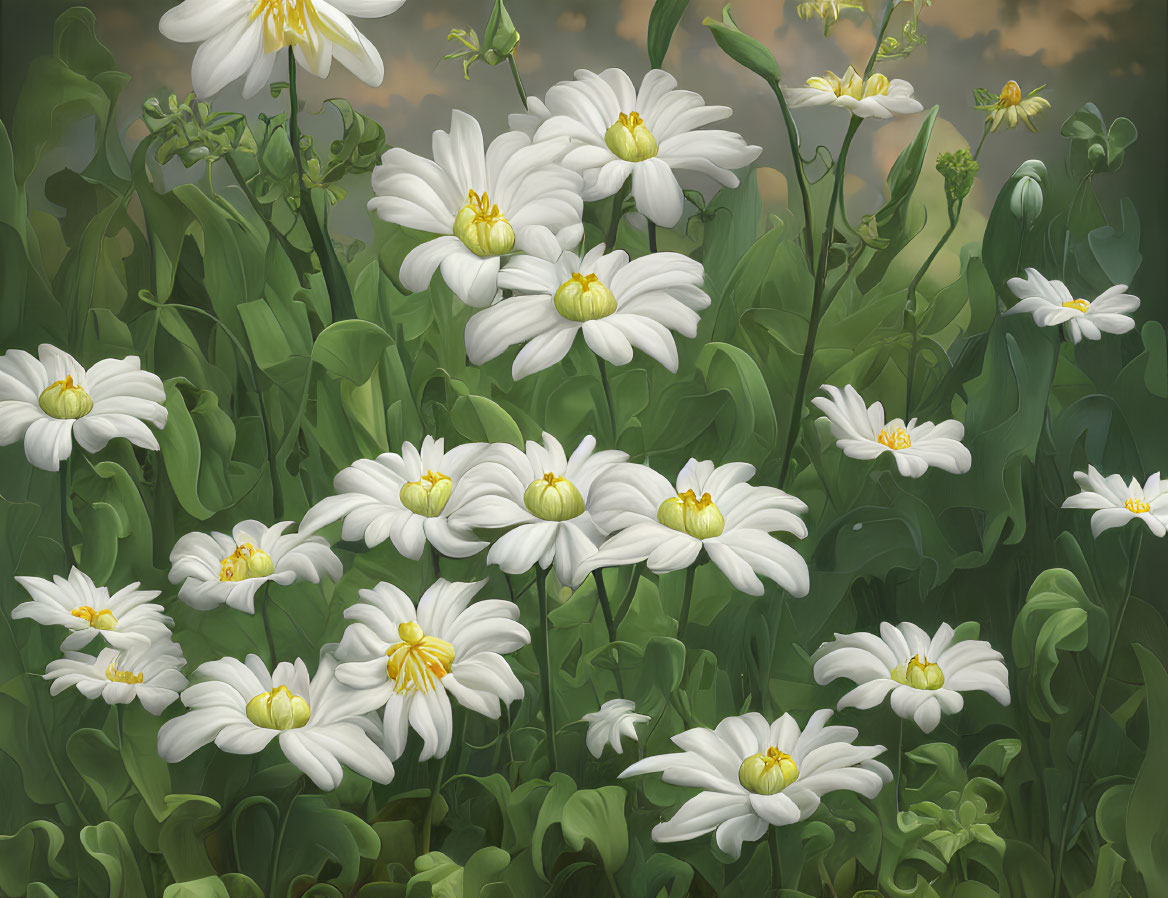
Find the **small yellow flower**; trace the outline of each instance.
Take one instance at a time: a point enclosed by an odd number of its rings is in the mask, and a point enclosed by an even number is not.
[[[1010,80],[1003,87],[996,99],[987,91],[979,89],[977,97],[985,102],[974,107],[989,112],[986,120],[992,123],[990,130],[996,132],[1004,120],[1009,128],[1015,128],[1021,120],[1033,133],[1036,129],[1031,119],[1039,112],[1050,107],[1050,103],[1038,94],[1044,89],[1045,85],[1036,88],[1024,97],[1017,81]]]
[[[808,0],[799,4],[797,11],[800,18],[805,20],[815,17],[822,19],[824,24],[824,36],[828,35],[830,29],[838,20],[842,11],[849,9],[856,9],[863,10],[863,4],[849,0]]]

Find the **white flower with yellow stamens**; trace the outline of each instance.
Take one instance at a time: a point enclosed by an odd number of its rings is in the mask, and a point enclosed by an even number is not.
[[[194,673],[195,682],[182,693],[182,701],[190,711],[163,724],[158,735],[158,754],[169,763],[178,763],[212,740],[221,751],[237,754],[256,754],[276,738],[285,757],[310,778],[319,789],[330,792],[342,783],[342,764],[378,783],[389,783],[394,777],[394,766],[374,741],[378,728],[368,715],[375,708],[368,693],[347,688],[335,676],[337,661],[325,645],[316,674],[310,678],[303,660],[279,663],[271,674],[257,655],[248,655],[244,661],[228,657],[202,664]]]
[[[832,710],[816,710],[802,730],[788,713],[771,724],[758,712],[723,719],[713,730],[696,726],[671,738],[682,752],[645,757],[622,772],[620,778],[660,771],[663,782],[702,790],[683,804],[670,820],[653,827],[652,838],[659,843],[685,841],[716,831],[717,847],[737,860],[744,842],[761,840],[770,826],[782,826],[800,822],[815,812],[826,793],[848,790],[873,799],[893,776],[888,766],[874,759],[885,751],[884,746],[859,746],[852,744],[859,734],[853,727],[828,726]]]
[[[920,112],[924,107],[913,96],[914,89],[910,83],[901,79],[890,80],[881,73],[873,73],[866,80],[850,65],[842,77],[831,71],[808,79],[805,87],[783,89],[790,108],[813,107],[832,105],[846,109],[858,117],[887,119],[896,115]]]
[[[592,435],[584,438],[569,458],[556,438],[544,432],[542,445],[528,440],[525,452],[507,443],[493,444],[483,462],[467,477],[475,483],[457,518],[476,528],[513,528],[497,538],[488,553],[487,562],[497,564],[506,574],[524,573],[537,564],[545,570],[554,564],[556,575],[561,584],[576,587],[587,573],[577,573],[581,563],[595,551],[607,532],[597,526],[588,508],[593,481],[607,469],[628,459],[626,453],[615,450],[595,451],[596,441]]]
[[[140,590],[137,581],[111,595],[107,587],[97,587],[89,576],[74,566],[66,579],[55,575],[51,581],[37,577],[17,576],[16,580],[32,596],[32,600],[19,605],[10,613],[13,619],[28,618],[47,626],[63,626],[71,631],[61,644],[61,649],[67,651],[81,648],[99,636],[113,649],[122,650],[170,639],[171,618],[163,615],[163,606],[150,602],[161,594],[157,591]]]
[[[48,664],[44,678],[51,681],[50,694],[55,695],[72,685],[88,699],[100,698],[109,704],[128,704],[137,698],[148,712],[157,716],[175,700],[187,684],[182,668],[185,662],[180,649],[168,636],[144,645],[135,644],[124,652],[109,646],[95,656],[69,651],[63,657]]]
[[[747,166],[757,158],[762,148],[747,144],[739,134],[723,130],[706,130],[704,126],[729,117],[731,108],[706,105],[700,94],[679,90],[673,76],[657,68],[647,72],[638,90],[624,71],[612,67],[598,74],[582,69],[574,72],[575,80],[562,82],[550,88],[543,103],[530,104],[528,112],[510,117],[511,126],[532,135],[537,143],[569,137],[573,148],[562,158],[565,165],[583,173],[585,201],[613,196],[632,175],[632,192],[638,210],[658,226],[671,227],[679,221],[684,208],[683,192],[674,173],[685,170],[702,174],[729,188],[739,184],[732,170]]]
[[[160,430],[166,425],[165,392],[161,380],[153,373],[141,371],[139,358],[105,359],[86,369],[67,353],[48,344],[39,345],[38,357],[14,348],[0,357],[0,445],[9,445],[23,438],[26,457],[33,466],[55,472],[72,451],[73,439],[88,452],[98,452],[111,440],[122,436],[137,446],[158,451],[159,443],[145,422]]]
[[[971,468],[971,454],[960,441],[964,435],[964,426],[956,420],[948,420],[935,425],[928,422],[918,423],[915,417],[906,423],[898,417],[886,423],[882,404],[878,401],[867,407],[858,392],[849,384],[842,390],[830,385],[821,387],[829,397],[814,397],[811,402],[826,414],[838,446],[848,457],[868,460],[890,451],[901,476],[920,477],[930,467],[938,467],[951,473],[964,473]]]
[[[906,622],[896,626],[886,622],[880,625],[880,636],[870,633],[836,634],[835,640],[821,646],[813,656],[815,681],[822,685],[842,676],[859,684],[840,699],[838,708],[868,709],[880,704],[891,692],[891,707],[899,717],[912,720],[927,734],[938,725],[942,714],[958,713],[964,706],[963,692],[984,691],[1004,706],[1010,703],[1008,673],[1000,653],[986,641],[966,640],[953,643],[954,630],[944,623],[932,637],[915,624]]]
[[[702,264],[680,254],[668,252],[650,254],[631,261],[623,250],[605,254],[603,244],[595,247],[582,257],[571,251],[562,251],[550,238],[531,255],[518,256],[507,263],[499,274],[499,287],[513,291],[513,295],[474,315],[467,324],[465,338],[468,357],[473,364],[483,364],[517,343],[525,343],[513,361],[512,374],[516,380],[556,364],[566,355],[579,332],[591,350],[616,366],[631,362],[636,347],[673,372],[678,368],[678,353],[671,329],[691,338],[696,336],[700,310],[709,306],[711,300],[702,289],[704,273]]]
[[[342,538],[346,540],[363,540],[371,549],[389,538],[403,557],[419,559],[427,542],[445,556],[459,558],[471,556],[487,546],[468,528],[452,524],[451,517],[462,505],[466,491],[459,486],[467,470],[479,461],[486,444],[470,443],[445,451],[444,440],[427,435],[419,448],[408,442],[403,443],[401,453],[384,453],[375,459],[360,459],[337,474],[333,482],[338,495],[326,498],[311,508],[300,523],[299,532],[308,535],[343,517]]]
[[[236,525],[232,534],[195,532],[184,535],[176,543],[170,555],[172,566],[169,576],[170,583],[181,584],[178,597],[196,609],[207,610],[223,604],[248,613],[254,613],[254,595],[268,581],[284,586],[299,581],[318,583],[323,575],[335,581],[341,577],[344,567],[324,538],[302,533],[283,533],[293,522],[285,521],[268,527],[257,521],[249,520]]]
[[[1010,80],[1004,86],[996,99],[987,91],[978,90],[978,95],[992,101],[974,107],[980,110],[988,111],[986,121],[991,122],[990,131],[996,131],[1005,120],[1011,129],[1016,127],[1021,120],[1032,132],[1037,130],[1031,118],[1041,111],[1050,108],[1050,103],[1044,98],[1038,95],[1045,85],[1036,88],[1024,97],[1017,81]]]
[[[648,715],[636,713],[634,702],[626,699],[616,698],[605,702],[598,711],[585,714],[582,719],[588,725],[585,739],[588,750],[596,758],[601,758],[605,744],[609,744],[617,754],[623,753],[622,738],[627,738],[638,741],[635,725],[653,719]]]
[[[327,77],[334,59],[367,84],[376,87],[383,82],[384,64],[374,45],[359,32],[348,16],[375,18],[395,12],[405,0],[186,0],[162,15],[158,28],[167,39],[184,43],[200,43],[192,67],[192,87],[201,98],[209,98],[236,79],[246,76],[242,95],[249,98],[267,85],[280,52],[290,47],[299,65],[318,77]]]
[[[770,535],[780,530],[804,539],[808,530],[799,516],[807,511],[805,503],[777,488],[747,484],[756,469],[747,463],[731,463],[715,467],[714,462],[690,459],[680,472],[675,485],[645,465],[623,464],[615,466],[593,485],[592,514],[597,524],[612,535],[575,573],[578,581],[593,569],[644,561],[652,572],[659,573],[683,569],[694,563],[703,549],[737,590],[760,596],[765,589],[759,575],[773,580],[795,597],[806,595],[810,586],[807,564],[795,549]]]
[[[416,247],[405,258],[400,269],[401,282],[412,291],[427,290],[434,272],[440,268],[443,280],[463,302],[476,307],[490,305],[498,296],[497,278],[502,259],[515,251],[529,251],[539,231],[549,229],[562,247],[578,244],[583,236],[580,176],[559,164],[568,141],[536,143],[520,132],[503,133],[485,149],[479,122],[465,112],[454,110],[449,132],[436,131],[433,136],[433,162],[396,146],[387,151],[371,176],[375,195],[368,206],[384,220],[442,236]]]
[[[1097,537],[1105,530],[1123,526],[1133,519],[1141,520],[1156,537],[1163,537],[1168,531],[1168,484],[1162,480],[1159,472],[1149,476],[1142,486],[1134,476],[1127,484],[1120,475],[1114,474],[1104,477],[1092,465],[1084,472],[1075,472],[1074,477],[1082,492],[1066,499],[1061,507],[1094,510],[1091,521],[1093,536]]]
[[[1058,280],[1049,280],[1033,268],[1026,268],[1027,278],[1011,278],[1008,282],[1009,289],[1021,299],[1004,314],[1030,313],[1036,324],[1043,327],[1065,324],[1073,343],[1079,343],[1082,339],[1099,340],[1103,333],[1124,334],[1135,328],[1135,320],[1127,314],[1139,308],[1140,300],[1126,292],[1127,284],[1114,285],[1091,301],[1074,297],[1064,283]]]
[[[469,710],[497,719],[501,712],[501,704],[522,699],[524,689],[502,656],[530,643],[530,635],[519,621],[519,607],[510,601],[490,599],[469,604],[486,582],[454,583],[439,578],[422,596],[416,607],[402,591],[386,582],[359,592],[360,601],[344,610],[345,617],[354,622],[347,627],[337,652],[337,679],[370,697],[374,707],[384,706],[383,733],[385,751],[394,760],[402,755],[411,726],[424,739],[419,761],[447,754],[452,736],[451,696]]]

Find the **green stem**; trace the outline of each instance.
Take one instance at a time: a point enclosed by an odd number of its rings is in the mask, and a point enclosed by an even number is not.
[[[525,109],[528,109],[528,97],[522,83],[520,76],[518,72],[513,53],[508,55],[508,61],[511,73],[522,103]]]
[[[610,643],[615,645],[617,641],[617,628],[614,618],[612,608],[603,579],[603,569],[592,570],[592,574]],[[624,690],[623,679],[619,664],[619,658],[614,647],[617,665],[614,669],[614,674],[620,695],[624,697]]]
[[[894,8],[902,0],[889,0],[885,8],[878,32],[877,31],[875,45],[865,70],[864,75],[865,82],[871,74],[878,57],[880,47]]]
[[[287,238],[272,222],[269,209],[262,204],[248,186],[247,181],[234,159],[232,153],[227,153],[222,157],[255,214],[263,221],[269,233],[270,237],[276,240],[290,260],[298,269],[305,267],[304,263],[308,263],[308,255],[291,244]]]
[[[632,601],[635,596],[637,587],[644,568],[644,562],[640,562],[633,567],[630,577],[630,581],[616,613],[615,620],[617,627],[623,621],[631,609]]]
[[[293,805],[304,789],[305,781],[302,775],[297,781],[295,788],[286,806],[280,815],[280,819],[273,844],[273,849],[269,875],[269,890],[274,896],[277,892],[277,877],[279,873],[279,866],[282,843],[290,816]]]
[[[916,293],[920,283],[939,253],[955,230],[957,226],[963,203],[958,201],[951,217],[949,226],[909,283],[907,292],[905,314],[909,321],[911,336],[910,349],[906,369],[905,420],[909,419],[912,411],[915,368],[918,349],[918,323]]]
[[[429,547],[429,551],[433,574],[433,581],[437,582],[441,577],[440,557],[437,549],[431,544]]]
[[[447,754],[443,754],[438,760],[437,772],[434,785],[428,802],[422,830],[421,854],[428,854],[431,850],[431,844],[433,820],[436,803],[441,791],[447,759]]]
[[[317,257],[329,296],[334,321],[356,318],[350,287],[327,233],[327,221],[318,220],[314,208],[311,191],[304,179],[300,130],[298,124],[298,101],[296,81],[297,68],[293,50],[290,46],[288,52],[290,111],[289,118],[290,140],[296,167],[300,198],[300,216],[304,222]]]
[[[648,237],[649,251],[651,253],[655,253],[658,251],[657,246],[657,226],[651,219],[648,223],[647,233]]]
[[[696,571],[697,561],[686,569],[686,576],[676,638],[683,643],[688,624],[692,600],[694,582]]]
[[[981,150],[990,131],[991,126],[991,122],[987,120],[980,140],[972,156],[975,161],[977,160]]]
[[[608,229],[605,238],[605,247],[607,252],[612,252],[615,248],[619,230],[619,225],[622,217],[624,202],[631,188],[629,178],[624,183],[613,197],[613,202]]]
[[[63,461],[59,474],[59,503],[62,543],[65,560],[66,573],[75,565],[70,534],[69,517],[69,511],[71,503],[72,481],[72,460],[70,456]]]
[[[778,80],[767,80],[778,100],[788,138],[802,203],[804,218],[804,241],[809,270],[814,269],[814,223],[809,184],[801,154],[800,140],[796,124]]]
[[[904,749],[904,718],[900,718],[899,721],[897,745],[896,768],[894,783],[895,807],[898,813],[901,807],[901,783],[903,767]]]
[[[268,651],[269,659],[269,672],[274,671],[277,663],[277,655],[273,633],[270,621],[269,605],[271,604],[269,592],[265,588],[262,597],[261,616],[264,628]],[[261,596],[258,595],[255,597],[260,600]]]
[[[616,446],[618,436],[613,398],[607,374],[607,363],[602,357],[596,356],[600,374],[600,380],[602,388],[606,401],[611,434],[614,447]]]
[[[558,761],[554,733],[552,690],[553,686],[551,673],[550,654],[550,625],[548,619],[548,605],[544,572],[537,571],[536,582],[541,633],[542,638],[536,652],[543,684],[542,692],[544,720],[548,757],[551,770],[558,770]]]
[[[779,894],[782,888],[779,836],[780,828],[771,824],[769,827],[768,839],[772,869],[772,884],[774,888],[775,894]]]

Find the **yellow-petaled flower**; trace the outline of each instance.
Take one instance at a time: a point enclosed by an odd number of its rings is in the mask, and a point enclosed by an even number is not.
[[[116,667],[114,663],[110,663],[106,668],[105,673],[106,679],[111,682],[129,684],[138,684],[143,683],[144,679],[143,673],[120,669]]]
[[[904,427],[888,428],[881,428],[876,441],[892,450],[898,450],[910,448],[912,444],[910,436]]]
[[[440,472],[428,470],[419,480],[404,483],[398,494],[403,507],[416,514],[431,518],[440,515],[447,503],[453,490],[453,483],[451,478]]]
[[[991,131],[996,131],[1004,121],[1009,128],[1015,128],[1021,120],[1032,132],[1037,130],[1031,118],[1042,110],[1050,107],[1050,103],[1038,94],[1044,89],[1045,85],[1036,88],[1024,97],[1018,83],[1011,79],[1003,87],[995,100],[989,92],[979,90],[979,97],[990,100],[974,107],[988,112],[986,121],[991,122]]]
[[[559,522],[570,520],[579,516],[585,511],[585,502],[578,488],[569,480],[554,473],[549,472],[531,483],[524,492],[523,499],[526,508],[533,514],[545,520]]]
[[[93,628],[104,630],[114,630],[117,625],[117,618],[108,608],[98,610],[86,604],[73,609],[70,615],[84,620]]]
[[[291,692],[287,687],[282,685],[268,692],[263,692],[253,697],[245,707],[246,717],[256,726],[283,731],[303,727],[308,723],[310,716],[310,705],[304,698]]]
[[[428,692],[435,690],[435,679],[440,680],[450,672],[455,658],[455,651],[451,642],[432,636],[427,636],[416,621],[399,623],[398,634],[402,641],[392,645],[386,651],[386,668],[389,678],[395,682],[395,692],[402,693],[412,689]]]
[[[708,492],[699,499],[691,488],[690,489],[666,500],[659,506],[657,518],[661,524],[699,539],[706,539],[716,537],[722,534],[725,524],[724,518]]]
[[[890,678],[897,683],[924,690],[936,690],[944,687],[945,677],[939,665],[917,654],[906,664],[900,665],[890,672]]]
[[[467,196],[467,203],[457,212],[452,231],[472,253],[481,257],[499,255],[511,252],[515,242],[515,233],[511,225],[496,204],[492,204],[485,190],[481,195],[471,188]]]
[[[747,757],[740,766],[738,775],[740,784],[749,791],[761,795],[775,795],[793,783],[798,777],[798,767],[790,755],[771,745],[766,750]]]
[[[62,380],[57,380],[44,389],[39,396],[39,407],[47,414],[58,419],[75,419],[83,417],[93,409],[93,400],[85,390],[74,382],[72,376],[68,375]]]
[[[571,321],[582,322],[608,317],[616,312],[618,304],[613,292],[600,281],[596,274],[592,273],[586,275],[576,272],[556,290],[553,298],[554,306],[561,316]]]
[[[222,561],[219,579],[222,582],[237,582],[250,578],[260,578],[270,576],[274,571],[274,564],[269,554],[257,548],[248,541],[237,545],[236,550]]]
[[[619,158],[628,162],[641,162],[658,155],[658,145],[654,136],[638,112],[634,111],[629,113],[620,113],[617,120],[606,131],[604,137],[605,145]]]

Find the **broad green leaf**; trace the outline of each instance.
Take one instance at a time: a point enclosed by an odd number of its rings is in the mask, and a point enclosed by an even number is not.
[[[83,827],[80,834],[81,845],[105,870],[110,883],[109,898],[147,898],[132,850],[122,829],[114,822],[108,820],[95,825]]]
[[[586,844],[591,844],[598,854],[605,871],[612,876],[623,866],[628,853],[628,836],[625,809],[627,794],[624,788],[617,786],[606,786],[596,790],[579,790],[569,797],[563,808],[561,822],[565,840],[572,850],[581,852]]]
[[[773,54],[765,45],[740,30],[732,17],[729,3],[722,8],[722,22],[709,17],[703,18],[703,24],[710,28],[713,35],[720,48],[732,59],[763,78],[777,91],[781,77],[781,71]]]
[[[471,394],[458,397],[451,409],[450,415],[451,421],[460,433],[470,441],[505,442],[522,448],[524,444],[522,433],[512,417],[500,406],[492,400],[482,396]]]
[[[217,876],[210,876],[196,880],[174,883],[168,886],[163,893],[163,898],[230,898],[230,894],[222,879]]]
[[[674,32],[689,4],[689,0],[656,0],[650,13],[647,36],[647,45],[651,68],[657,69],[661,68]]]
[[[1153,654],[1137,644],[1134,648],[1143,674],[1147,692],[1149,732],[1146,753],[1137,775],[1128,807],[1126,825],[1127,839],[1133,862],[1142,875],[1149,895],[1168,894],[1168,803],[1163,799],[1168,793],[1168,777],[1163,760],[1168,756],[1168,674]]]
[[[372,375],[387,348],[392,341],[389,335],[380,327],[372,322],[357,320],[347,320],[333,323],[318,336],[312,350],[312,359],[334,375],[344,378],[356,385],[364,384]]]
[[[24,894],[31,882],[49,873],[56,877],[67,878],[69,872],[60,855],[65,842],[65,835],[57,824],[49,820],[29,820],[11,835],[0,835],[0,892],[13,895]]]

